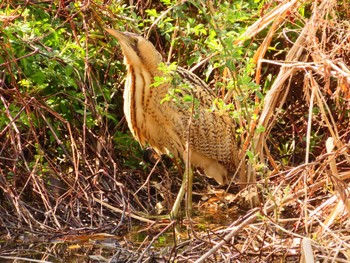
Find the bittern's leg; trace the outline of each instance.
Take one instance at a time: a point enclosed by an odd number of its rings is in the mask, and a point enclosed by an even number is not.
[[[182,185],[181,186],[178,194],[175,201],[172,209],[170,215],[171,218],[175,218],[178,216],[178,212],[180,207],[181,201],[182,201],[185,194],[186,189],[188,185],[188,181],[189,175],[187,168],[183,175]],[[192,175],[192,170],[191,173]]]
[[[175,218],[177,217],[181,202],[185,194],[186,189],[187,190],[186,207],[186,216],[190,218],[192,211],[192,193],[193,173],[188,157],[187,159],[187,150],[184,155],[186,157],[184,158],[186,167],[185,171],[183,175],[183,179],[182,184],[174,204],[171,212],[170,215],[171,218]]]

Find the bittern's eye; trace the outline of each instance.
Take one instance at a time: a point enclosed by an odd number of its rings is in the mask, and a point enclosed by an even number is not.
[[[132,38],[132,45],[137,46],[138,40],[138,38]]]

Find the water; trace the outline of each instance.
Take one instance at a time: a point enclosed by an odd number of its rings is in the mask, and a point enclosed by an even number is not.
[[[0,240],[0,262],[116,262],[158,262],[165,262],[176,254],[181,253],[181,249],[187,246],[202,233],[212,233],[217,230],[225,228],[237,218],[237,212],[235,208],[220,207],[215,199],[203,202],[200,206],[195,208],[191,220],[184,219],[176,224],[172,221],[168,220],[158,220],[156,224],[150,225],[141,225],[135,224],[128,233],[114,235],[107,233],[97,233],[97,230],[74,231],[78,234],[40,235],[27,234],[14,238],[2,237]]]

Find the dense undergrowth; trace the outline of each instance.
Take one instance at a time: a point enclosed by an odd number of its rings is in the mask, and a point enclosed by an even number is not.
[[[247,216],[236,220],[227,218],[228,223],[219,229],[197,230],[188,243],[161,256],[167,260],[206,260],[210,262],[236,260],[249,262],[298,261],[302,254],[322,260],[348,261],[347,219],[350,207],[348,201],[349,155],[350,43],[349,4],[345,1],[135,1],[134,6],[126,1],[1,1],[0,9],[0,231],[10,237],[27,232],[43,235],[102,231],[122,235],[143,220],[145,224],[153,221],[139,215],[165,213],[172,205],[181,181],[182,165],[167,161],[153,166],[142,162],[143,152],[130,134],[123,116],[122,94],[125,74],[121,50],[115,40],[104,32],[106,26],[147,36],[167,62],[173,62],[194,72],[208,83],[232,114],[237,123],[237,138],[246,157],[249,175],[257,180],[252,192],[257,192],[259,210],[246,211]],[[211,180],[197,175],[194,187],[196,192],[206,196]],[[220,197],[214,213],[222,213],[237,203]],[[249,201],[255,196],[243,192],[235,200]],[[137,254],[138,259],[147,261],[146,253]],[[138,250],[149,249],[149,241]],[[227,188],[228,195],[237,189]],[[204,202],[197,196],[193,200]]]

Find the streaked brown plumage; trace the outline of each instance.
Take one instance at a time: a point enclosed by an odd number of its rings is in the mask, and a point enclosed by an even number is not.
[[[125,62],[128,68],[124,94],[124,110],[129,127],[134,137],[143,147],[147,143],[159,153],[171,153],[176,157],[184,158],[186,143],[189,137],[190,161],[193,166],[202,168],[207,176],[213,178],[220,184],[226,184],[229,171],[235,171],[239,162],[237,145],[235,139],[235,128],[232,120],[227,113],[223,113],[213,110],[215,96],[205,83],[195,75],[185,69],[178,67],[170,74],[165,75],[159,68],[162,58],[160,54],[150,42],[141,36],[130,33],[124,33],[111,29],[105,29],[112,35],[117,38],[123,50]],[[155,77],[163,77],[167,80],[158,86],[153,84]]]

